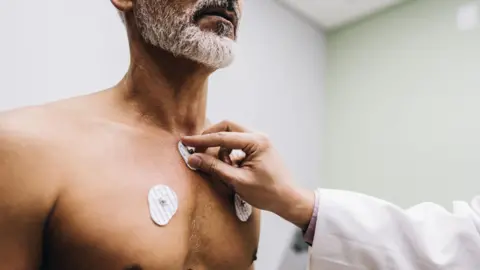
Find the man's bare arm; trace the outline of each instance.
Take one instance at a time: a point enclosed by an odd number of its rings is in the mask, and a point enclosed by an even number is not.
[[[53,189],[48,179],[42,179],[43,174],[41,169],[45,158],[40,154],[38,144],[32,137],[26,136],[21,130],[17,130],[1,119],[0,124],[0,265],[0,269],[8,269],[23,270],[38,269],[41,262],[41,254],[43,225],[54,200]]]

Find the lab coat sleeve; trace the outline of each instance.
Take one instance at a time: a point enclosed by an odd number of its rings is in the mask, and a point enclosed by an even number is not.
[[[408,210],[404,210],[390,203],[364,195],[346,191],[326,190],[320,190],[318,216],[311,254],[309,270],[358,270],[362,269],[399,270],[480,270],[480,197],[475,198],[471,204],[464,202],[453,202],[453,214],[436,204],[426,203],[414,207]]]

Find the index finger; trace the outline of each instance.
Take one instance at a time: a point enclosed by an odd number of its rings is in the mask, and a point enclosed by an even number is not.
[[[244,132],[249,132],[247,129],[241,126],[240,125],[230,121],[225,120],[217,124],[211,126],[204,130],[202,134],[204,135],[222,132],[241,132],[246,133]],[[205,147],[195,147],[197,152],[205,152],[207,148]]]
[[[216,133],[193,136],[187,136],[182,138],[182,142],[186,145],[191,147],[200,148],[220,147],[230,149],[239,149],[244,151],[247,155],[252,152],[252,150],[256,144],[255,138],[252,134],[248,133],[234,132],[218,132]]]
[[[240,132],[244,133],[249,132],[247,129],[237,124],[230,121],[223,121],[210,127],[205,130],[202,134],[209,134],[221,132]]]

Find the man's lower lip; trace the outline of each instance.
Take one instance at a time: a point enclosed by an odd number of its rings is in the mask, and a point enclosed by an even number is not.
[[[199,20],[206,19],[210,19],[223,21],[223,22],[231,24],[233,26],[234,26],[232,22],[229,20],[221,16],[215,15],[204,15],[206,16],[202,16]]]

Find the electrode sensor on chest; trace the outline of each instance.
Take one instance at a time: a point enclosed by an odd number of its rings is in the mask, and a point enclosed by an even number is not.
[[[236,193],[234,199],[235,212],[238,219],[243,222],[247,222],[252,214],[253,212],[253,207],[245,201]],[[189,157],[194,153],[194,149],[186,147],[182,142],[178,142],[178,148],[179,152],[188,168],[195,171],[195,169],[189,166],[188,161]],[[230,156],[233,159],[242,158],[246,157],[243,151],[237,150],[233,150]]]
[[[178,149],[180,154],[188,168],[192,170],[197,170],[193,168],[188,164],[188,161],[189,157],[196,151],[192,148],[190,148],[186,146],[181,142],[179,142],[178,145]]]
[[[160,226],[164,226],[168,224],[173,217],[177,211],[178,207],[178,199],[176,194],[170,187],[163,185],[158,185],[151,188],[148,195],[148,201],[149,205],[150,215],[152,219],[156,224]]]

